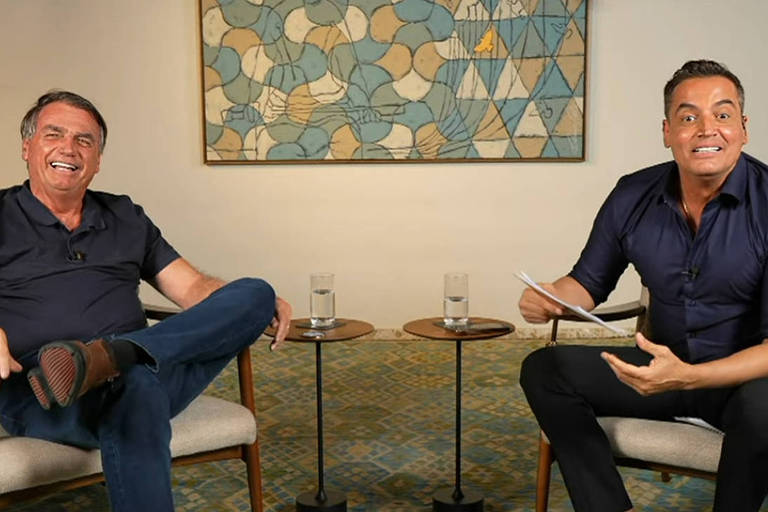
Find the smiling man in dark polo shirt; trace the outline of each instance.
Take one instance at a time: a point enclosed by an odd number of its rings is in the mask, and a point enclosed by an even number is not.
[[[228,283],[200,272],[176,253],[142,209],[125,196],[87,190],[99,168],[108,130],[102,116],[89,101],[71,92],[55,91],[42,96],[22,120],[22,157],[27,163],[29,178],[24,184],[0,191],[0,423],[11,434],[42,438],[100,450],[112,508],[116,511],[173,511],[170,472],[170,419],[184,409],[242,348],[255,341],[269,323],[278,329],[273,345],[280,345],[286,336],[291,314],[291,305],[276,296],[270,285],[261,279],[242,279]],[[144,279],[185,311],[148,328],[138,295],[139,280]]]
[[[690,61],[676,72],[664,89],[663,140],[675,159],[622,177],[601,208],[581,257],[568,275],[543,286],[565,300],[589,309],[604,301],[629,263],[633,264],[651,295],[649,339],[638,333],[636,347],[561,346],[543,349],[530,354],[521,368],[521,383],[532,410],[551,442],[576,511],[620,512],[632,507],[596,416],[623,416],[670,420],[682,416],[701,418],[725,432],[713,507],[716,512],[758,511],[768,491],[768,251],[768,166],[741,151],[747,139],[744,93],[738,78],[723,66],[713,61]],[[560,307],[529,288],[520,298],[520,311],[528,322],[544,322],[561,313]]]

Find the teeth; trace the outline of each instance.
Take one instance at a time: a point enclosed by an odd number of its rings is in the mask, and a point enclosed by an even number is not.
[[[62,168],[67,169],[73,171],[77,170],[77,167],[74,165],[62,162],[53,162],[52,161],[51,166],[55,168]]]
[[[719,147],[699,147],[701,148],[696,148],[695,147],[694,152],[716,152],[721,150],[721,148]]]

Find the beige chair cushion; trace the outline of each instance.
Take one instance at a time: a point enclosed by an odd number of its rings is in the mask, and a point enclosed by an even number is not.
[[[32,438],[10,436],[0,427],[0,493],[8,492],[102,472],[99,450],[82,449]],[[256,439],[257,431],[255,418],[248,409],[239,404],[203,395],[193,401],[185,410],[172,420],[172,433],[171,450],[174,457],[204,452],[241,444],[252,444]]]
[[[598,419],[609,439],[614,455],[715,473],[719,462],[723,436],[719,431],[685,423],[616,417],[602,417]]]
[[[716,473],[719,460],[723,436],[721,432],[712,429],[680,422],[660,421],[635,418],[615,417],[599,417],[598,421],[606,433],[615,456],[635,459]],[[542,431],[543,440],[549,441]]]

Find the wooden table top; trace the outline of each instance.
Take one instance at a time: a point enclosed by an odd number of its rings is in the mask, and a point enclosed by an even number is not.
[[[469,317],[469,325],[483,323],[500,323],[508,328],[504,330],[457,331],[440,326],[443,320],[442,316],[415,320],[404,324],[403,329],[408,333],[427,338],[443,340],[474,340],[489,339],[505,335],[514,331],[516,326],[508,322],[501,320],[482,317]]]
[[[312,342],[316,341],[327,342],[343,341],[356,338],[374,331],[374,326],[370,323],[358,320],[342,318],[335,319],[340,326],[329,329],[325,329],[313,328],[309,326],[310,318],[299,318],[291,320],[289,331],[285,340],[297,342]],[[309,331],[323,332],[324,336],[320,338],[307,337],[303,335]],[[275,331],[273,327],[268,327],[263,333],[269,336],[274,336]]]

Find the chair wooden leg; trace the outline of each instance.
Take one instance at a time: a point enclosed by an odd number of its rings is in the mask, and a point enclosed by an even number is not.
[[[243,452],[243,458],[246,464],[247,472],[247,476],[250,494],[251,508],[253,512],[264,512],[260,456],[259,443],[258,439],[251,445],[245,446]]]
[[[539,452],[537,476],[536,503],[536,512],[546,512],[548,507],[548,498],[551,475],[551,467],[553,460],[553,453],[551,445],[545,440],[542,433],[539,442]]]

